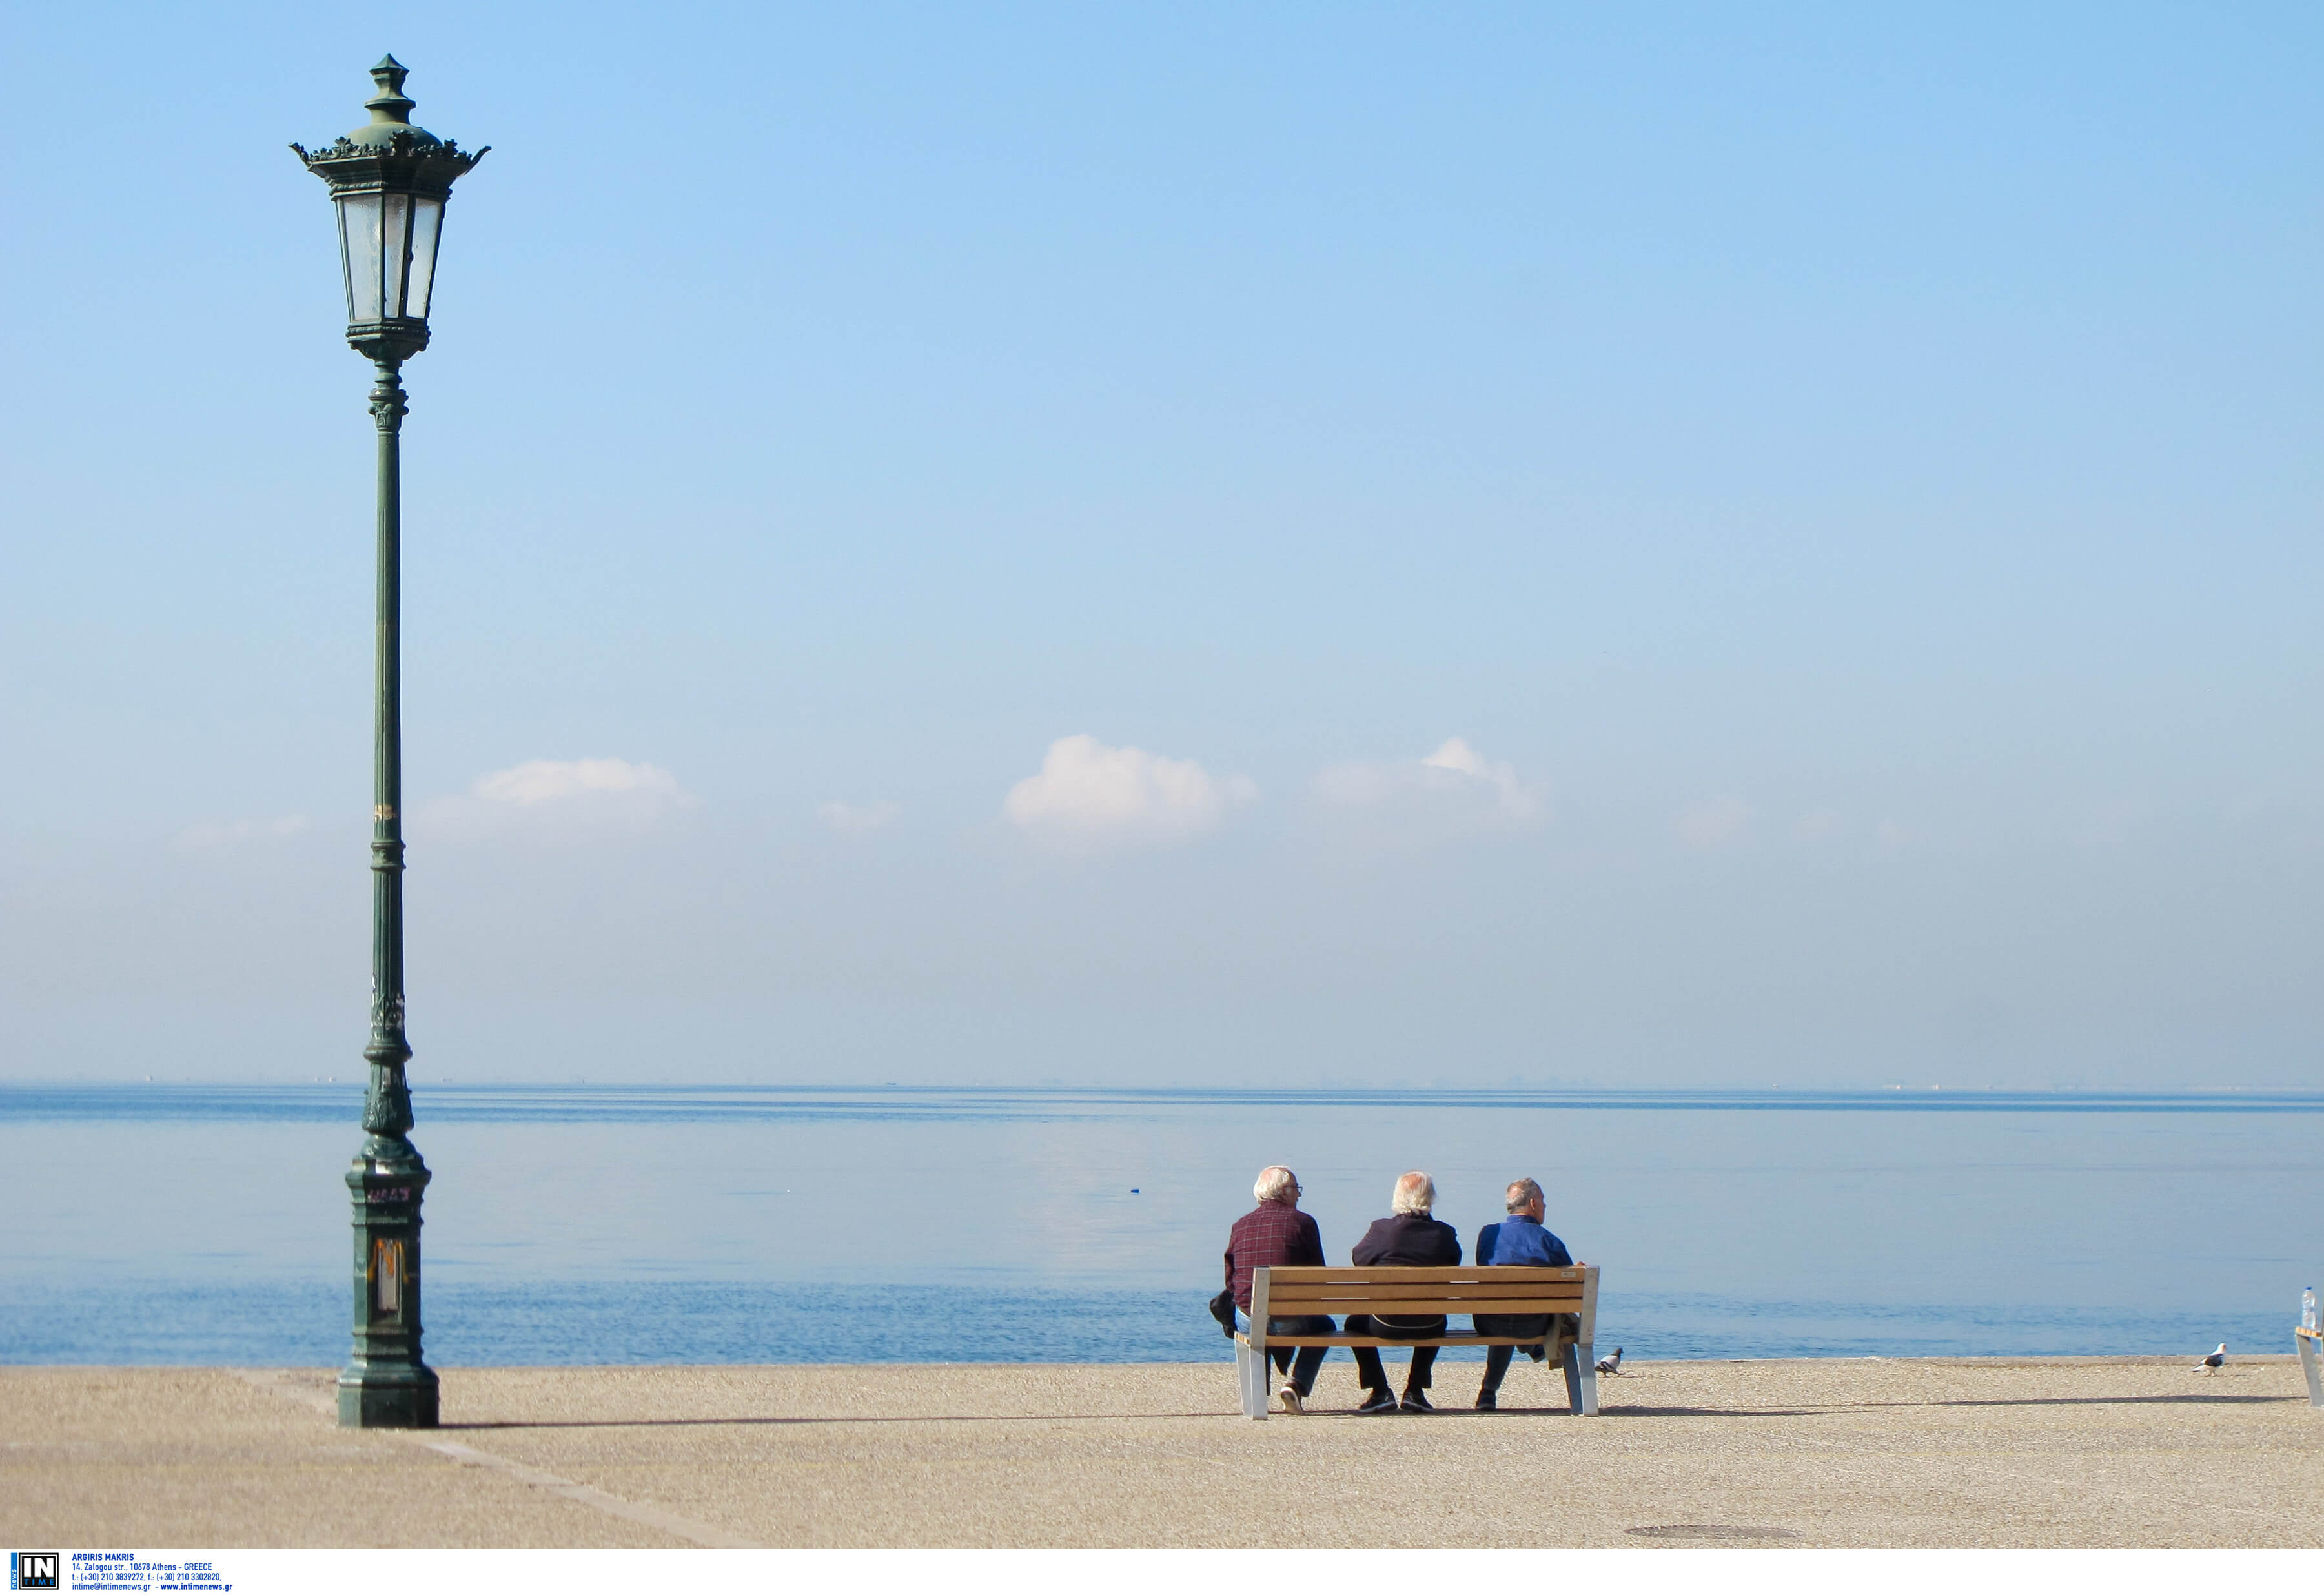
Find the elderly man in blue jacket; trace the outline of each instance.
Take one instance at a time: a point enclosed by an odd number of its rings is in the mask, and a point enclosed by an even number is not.
[[[1545,1227],[1545,1200],[1539,1183],[1529,1177],[1512,1182],[1505,1190],[1506,1220],[1482,1228],[1474,1250],[1478,1265],[1570,1268],[1573,1262],[1563,1240]],[[1475,1330],[1479,1334],[1505,1335],[1549,1334],[1553,1314],[1474,1314]],[[1499,1389],[1513,1360],[1514,1345],[1488,1347],[1485,1374],[1473,1406],[1479,1411],[1497,1411]],[[1537,1343],[1524,1348],[1536,1361],[1545,1358],[1545,1346]]]

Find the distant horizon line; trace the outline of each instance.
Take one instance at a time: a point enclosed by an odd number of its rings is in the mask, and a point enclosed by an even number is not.
[[[1539,1083],[1464,1084],[1384,1082],[1324,1082],[1276,1085],[1180,1083],[1133,1084],[1043,1081],[1036,1083],[685,1081],[575,1078],[563,1080],[467,1080],[450,1078],[409,1081],[415,1093],[454,1092],[706,1093],[967,1093],[1032,1096],[1096,1095],[1132,1098],[1204,1096],[1232,1100],[1361,1094],[1412,1097],[1728,1098],[1862,1097],[1877,1101],[2071,1097],[2144,1101],[2290,1100],[2324,1103],[2324,1088],[2300,1085],[2112,1086],[2082,1084],[1979,1085],[1910,1084],[1895,1082],[1791,1085]],[[55,1077],[0,1080],[0,1092],[81,1090],[355,1091],[368,1084],[360,1075],[341,1079],[275,1080],[179,1078]]]

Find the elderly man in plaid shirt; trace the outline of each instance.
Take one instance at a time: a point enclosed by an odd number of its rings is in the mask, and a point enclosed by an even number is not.
[[[1326,1262],[1315,1219],[1296,1208],[1302,1188],[1291,1170],[1276,1165],[1261,1171],[1252,1189],[1258,1206],[1233,1223],[1224,1258],[1225,1281],[1236,1305],[1239,1326],[1248,1330],[1254,1270],[1259,1267],[1323,1266]],[[1277,1372],[1289,1371],[1290,1382],[1280,1393],[1281,1409],[1287,1414],[1301,1414],[1329,1347],[1299,1347],[1294,1362],[1290,1347],[1270,1349]],[[1329,1316],[1269,1317],[1268,1333],[1291,1335],[1334,1332],[1336,1326]]]

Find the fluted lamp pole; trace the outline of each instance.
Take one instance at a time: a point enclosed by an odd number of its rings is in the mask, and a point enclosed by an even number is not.
[[[408,1136],[414,1122],[405,1067],[411,1052],[405,1035],[401,883],[400,672],[400,429],[406,409],[399,368],[429,344],[428,313],[444,210],[453,183],[487,152],[466,153],[408,122],[414,102],[401,95],[407,70],[390,55],[371,70],[377,92],[366,104],[372,120],[321,151],[290,146],[327,185],[337,213],[351,346],[375,364],[369,406],[377,431],[377,591],[372,996],[363,1144],[345,1179],[353,1197],[354,1252],[353,1353],[337,1383],[341,1426],[432,1428],[438,1422],[438,1378],[421,1355],[420,1203],[431,1175]]]

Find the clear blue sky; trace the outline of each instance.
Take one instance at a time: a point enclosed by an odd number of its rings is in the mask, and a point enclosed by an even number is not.
[[[352,127],[383,51],[407,63],[420,124],[493,152],[456,191],[405,437],[411,1015],[418,1078],[2283,1084],[2324,1063],[2324,553],[2319,553],[2319,14],[2298,5],[775,7],[479,6],[8,6],[0,410],[0,1077],[348,1078],[357,1071],[366,987],[371,434],[321,187],[285,150]]]

